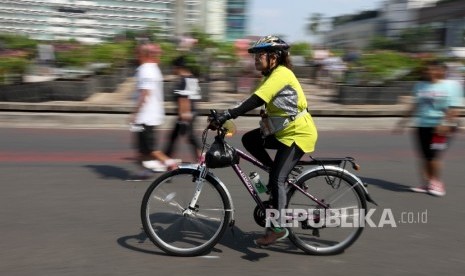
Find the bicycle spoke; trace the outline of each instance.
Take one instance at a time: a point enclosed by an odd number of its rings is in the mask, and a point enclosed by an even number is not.
[[[195,192],[198,187],[195,181],[192,181],[194,173],[199,174],[193,169],[186,169],[184,173],[179,172],[172,176],[165,175],[166,178],[155,181],[147,191],[141,211],[144,228],[151,241],[168,253],[184,256],[192,256],[204,252],[213,246],[225,230],[228,224],[230,213],[229,202],[225,203],[225,193],[215,184],[205,180],[198,192],[198,196],[194,206],[189,207]]]
[[[360,222],[360,212],[366,209],[366,201],[361,195],[361,189],[357,181],[337,171],[325,170],[311,172],[301,178],[298,184],[302,187],[308,187],[307,192],[320,201],[329,205],[329,209],[325,209],[298,190],[294,191],[289,201],[289,208],[311,210],[317,213],[312,213],[308,219],[303,221],[299,221],[298,227],[292,227],[290,237],[293,242],[300,248],[305,251],[312,254],[330,254],[340,252],[352,244],[358,237],[363,229],[357,222]],[[338,186],[331,185],[327,182],[329,176]]]

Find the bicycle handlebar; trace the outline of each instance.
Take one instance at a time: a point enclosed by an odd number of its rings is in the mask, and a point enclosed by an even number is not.
[[[208,120],[209,124],[207,127],[207,129],[214,130],[216,130],[221,133],[225,133],[226,131],[226,129],[222,127],[222,126],[220,123],[218,118],[219,116],[216,110],[214,109],[210,109],[210,115],[208,116]]]

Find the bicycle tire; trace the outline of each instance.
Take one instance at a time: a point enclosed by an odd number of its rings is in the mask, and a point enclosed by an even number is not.
[[[141,219],[145,233],[154,244],[166,253],[176,256],[196,256],[205,254],[213,248],[222,236],[230,222],[232,214],[232,204],[225,189],[211,174],[207,174],[201,193],[192,214],[186,215],[183,211],[187,209],[192,198],[196,187],[195,179],[199,176],[200,170],[192,168],[180,168],[161,175],[148,188],[144,195],[141,207]]]
[[[342,252],[354,243],[359,238],[364,228],[363,221],[367,206],[365,195],[358,181],[353,177],[341,169],[337,168],[326,167],[305,172],[297,179],[296,185],[304,189],[308,189],[308,193],[314,196],[319,200],[329,204],[329,212],[334,212],[340,210],[340,219],[352,220],[353,223],[344,222],[350,227],[346,227],[341,223],[340,227],[330,227],[326,225],[326,221],[317,227],[308,226],[313,222],[316,224],[320,222],[318,217],[322,214],[321,209],[315,202],[294,188],[288,192],[288,209],[307,207],[308,213],[317,211],[316,216],[311,219],[301,222],[293,227],[288,228],[289,232],[289,238],[298,248],[311,255],[329,255],[338,254]],[[342,211],[349,213],[349,207],[353,209],[353,216],[343,216]]]

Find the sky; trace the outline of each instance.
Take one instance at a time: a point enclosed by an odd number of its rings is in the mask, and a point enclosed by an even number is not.
[[[331,17],[348,14],[352,14],[367,10],[373,10],[381,8],[383,0],[286,0],[249,0],[249,34],[252,35],[264,36],[269,34],[282,35],[286,42],[291,43],[303,41],[312,42],[318,41],[316,37],[312,36],[304,30],[310,18],[313,13],[320,13],[327,17]]]

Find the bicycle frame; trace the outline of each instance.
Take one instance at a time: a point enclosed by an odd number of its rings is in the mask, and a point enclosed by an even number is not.
[[[248,191],[251,196],[257,204],[262,210],[266,210],[266,207],[253,186],[253,185],[249,178],[248,178],[240,167],[238,161],[238,164],[234,164],[231,166],[241,181]],[[269,173],[270,168],[266,166],[254,158],[240,150],[236,149],[239,159],[243,159],[254,165],[259,168]],[[288,179],[287,184],[292,186],[313,201],[323,208],[329,208],[329,206],[316,198],[297,185],[292,181]]]
[[[239,165],[241,159],[245,160],[259,168],[269,173],[270,168],[266,166],[251,156],[236,148],[234,148],[239,158],[238,164],[232,164],[231,166],[236,174],[239,178],[253,199],[257,204],[261,210],[265,211],[267,209],[260,197],[256,191],[250,179],[246,175]],[[205,177],[208,172],[208,168],[206,167],[205,163],[198,166],[201,170],[200,176],[197,180],[196,190],[194,194],[193,198],[189,206],[189,210],[186,210],[186,212],[190,212],[195,209],[195,205],[200,194],[202,189],[203,183],[202,179]],[[288,179],[287,178],[286,183],[294,188],[300,192],[313,201],[321,207],[325,209],[329,208],[329,205],[321,201],[314,196],[310,194],[305,190],[294,183],[295,182]],[[221,128],[217,128],[218,134],[224,141],[226,130]],[[203,143],[205,147],[206,136],[210,127],[204,130],[203,139]],[[299,162],[300,164],[307,165],[314,165],[312,162]],[[212,111],[212,115],[216,116],[216,112]],[[333,159],[337,160],[341,163],[341,159]],[[349,162],[352,160],[344,160]]]

